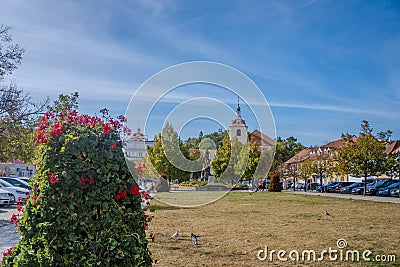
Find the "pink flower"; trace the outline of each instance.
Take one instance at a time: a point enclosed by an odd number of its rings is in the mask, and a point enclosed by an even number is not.
[[[114,149],[116,149],[116,145],[117,147],[116,143],[115,143],[110,146]]]
[[[89,185],[92,185],[93,183],[93,178],[91,174],[89,177],[90,178],[89,183]]]

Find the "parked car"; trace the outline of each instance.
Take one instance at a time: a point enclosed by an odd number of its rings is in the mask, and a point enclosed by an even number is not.
[[[353,183],[352,184],[341,188],[339,192],[341,193],[339,194],[350,194],[352,193],[352,189],[358,187],[362,187],[363,185],[363,183],[355,182]]]
[[[364,183],[360,183],[363,184],[359,187],[356,187],[352,189],[351,193],[354,194],[360,194],[360,195],[364,193]],[[367,188],[374,185],[376,183],[374,182],[375,183],[370,183],[366,185],[367,187]]]
[[[390,196],[395,197],[400,197],[399,193],[399,189],[398,188],[396,189],[397,188],[390,190]]]
[[[0,190],[0,207],[2,207],[6,205],[14,204],[15,200],[13,194],[5,190],[1,189]]]
[[[317,189],[318,192],[325,192],[326,187],[332,186],[338,183],[339,182],[329,182],[328,184],[324,185],[323,184],[321,189],[321,186],[318,186]]]
[[[18,177],[18,179],[22,180],[29,184],[30,180],[30,178],[24,177]]]
[[[386,187],[383,187],[379,188],[378,192],[375,194],[378,196],[388,196],[390,195],[390,191],[393,189],[397,188],[398,190],[399,186],[399,182],[395,182],[390,185]]]
[[[383,179],[385,180],[380,180],[374,184],[374,185],[367,188],[366,190],[366,194],[369,195],[376,195],[376,194],[380,188],[386,187],[396,182],[395,180],[389,179]]]
[[[12,194],[13,194],[14,198],[14,203],[18,203],[20,202],[25,203],[29,197],[29,190],[24,188],[12,186],[12,184],[0,179],[0,188],[7,191]]]
[[[353,182],[339,182],[335,184],[330,186],[326,187],[326,192],[332,192],[339,193],[340,189],[343,187],[353,184]]]
[[[31,190],[31,188],[28,184],[28,182],[22,180],[16,177],[0,177],[0,180],[3,180],[7,182],[13,186],[21,187],[26,189]]]

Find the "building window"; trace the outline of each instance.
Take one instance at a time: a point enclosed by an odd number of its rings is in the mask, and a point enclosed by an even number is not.
[[[139,154],[139,157],[142,157],[142,152],[137,153]]]
[[[241,130],[239,129],[237,129],[236,134],[237,136],[241,136]]]

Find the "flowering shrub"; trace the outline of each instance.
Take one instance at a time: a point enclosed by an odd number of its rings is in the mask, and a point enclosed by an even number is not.
[[[190,182],[182,182],[176,185],[179,186],[191,187],[195,187],[204,186],[208,184],[208,183],[204,181],[194,181]]]
[[[141,208],[141,192],[126,165],[119,136],[119,131],[129,132],[122,127],[126,119],[120,116],[118,121],[108,118],[103,119],[86,115],[79,115],[75,110],[68,111],[58,114],[46,113],[41,119],[37,134],[37,142],[41,144],[37,154],[37,174],[33,183],[32,194],[25,207],[22,216],[14,215],[13,220],[18,226],[21,238],[15,247],[6,251],[2,264],[6,266],[146,266],[151,266],[151,258],[147,246],[145,231],[148,220]]]

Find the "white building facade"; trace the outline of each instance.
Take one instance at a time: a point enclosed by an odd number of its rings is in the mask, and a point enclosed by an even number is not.
[[[146,149],[147,145],[153,145],[155,141],[149,141],[146,136],[142,133],[140,128],[138,128],[136,132],[124,143],[124,152],[128,160],[133,161],[142,161],[144,158],[146,154]]]

